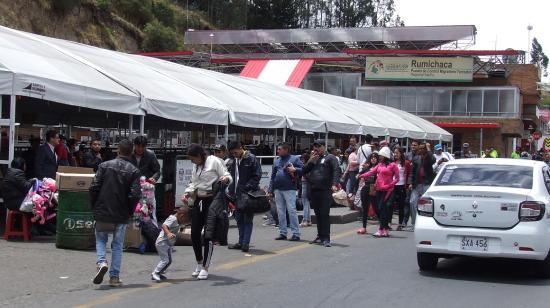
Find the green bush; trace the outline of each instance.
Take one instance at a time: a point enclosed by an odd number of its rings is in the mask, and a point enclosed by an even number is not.
[[[147,52],[166,51],[173,51],[178,50],[178,45],[177,33],[172,29],[163,25],[159,22],[155,20],[145,26],[144,33],[144,38],[143,42],[142,49]]]
[[[97,0],[97,5],[101,10],[106,11],[110,11],[112,7],[112,3],[111,0]]]
[[[141,27],[152,21],[154,18],[152,11],[152,4],[150,0],[114,0],[113,3],[115,8],[119,14],[125,16],[130,21],[134,22],[137,26]]]
[[[79,7],[81,4],[81,0],[50,0],[51,2],[51,6],[55,13],[64,14],[76,7]]]
[[[175,13],[174,9],[170,6],[170,4],[165,1],[154,1],[152,4],[152,11],[154,15],[160,22],[166,26],[170,27],[174,27],[175,25]]]

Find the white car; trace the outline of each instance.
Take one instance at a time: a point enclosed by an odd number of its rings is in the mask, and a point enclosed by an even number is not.
[[[550,171],[548,165],[543,162],[517,159],[463,159],[450,162],[439,172],[431,186],[419,201],[414,235],[416,244],[418,265],[421,270],[433,270],[437,267],[438,259],[442,257],[465,256],[488,258],[507,258],[536,260],[540,268],[538,272],[540,276],[550,278],[550,211],[545,210],[550,206]]]

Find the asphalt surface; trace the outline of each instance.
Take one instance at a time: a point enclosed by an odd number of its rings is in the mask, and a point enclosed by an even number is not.
[[[151,282],[149,274],[159,258],[154,254],[141,255],[129,252],[123,255],[122,279],[125,287],[113,289],[106,285],[96,286],[91,283],[95,268],[95,253],[91,251],[76,251],[56,249],[52,239],[35,239],[32,243],[0,241],[0,256],[3,265],[0,269],[0,305],[8,307],[197,307],[350,307],[369,306],[396,307],[550,307],[550,280],[540,280],[532,276],[533,265],[524,262],[493,260],[476,260],[461,258],[440,261],[438,271],[423,274],[418,270],[412,232],[393,232],[390,239],[378,239],[371,236],[377,226],[369,226],[370,235],[356,235],[359,222],[332,226],[334,247],[326,248],[306,243],[315,236],[315,227],[303,228],[302,243],[274,241],[277,231],[272,227],[261,227],[261,217],[256,217],[252,251],[248,254],[216,246],[209,281],[195,281],[190,275],[195,265],[191,247],[176,247],[173,264],[168,272],[169,281],[161,283]],[[236,239],[237,228],[230,228],[230,243]]]

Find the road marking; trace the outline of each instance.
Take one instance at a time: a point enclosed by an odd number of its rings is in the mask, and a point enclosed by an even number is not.
[[[236,269],[248,265],[270,259],[278,256],[282,256],[312,247],[309,243],[305,243],[299,245],[281,249],[272,252],[272,254],[266,255],[254,256],[240,260],[224,263],[214,268],[213,271],[220,271]],[[74,306],[76,308],[89,308],[101,305],[110,304],[122,299],[125,296],[148,289],[153,290],[171,286],[178,283],[168,281],[160,284],[151,284],[146,287],[127,290],[106,296],[82,305]],[[353,229],[330,237],[334,240],[343,238],[356,233]]]

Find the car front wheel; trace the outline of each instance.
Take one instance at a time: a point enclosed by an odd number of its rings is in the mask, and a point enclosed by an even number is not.
[[[434,254],[417,252],[417,260],[419,268],[423,271],[431,271],[436,269],[438,261],[438,256]]]

